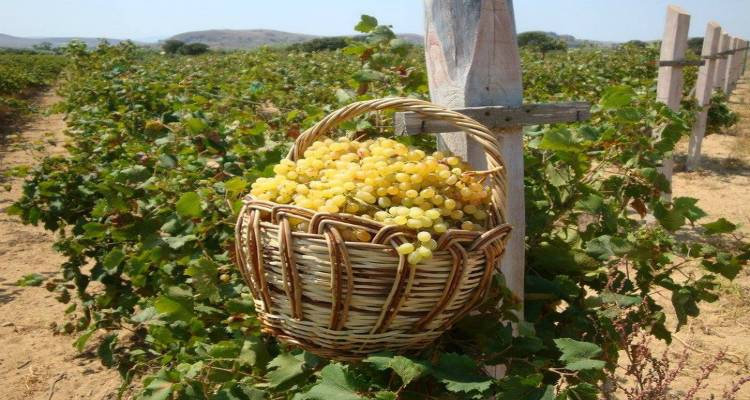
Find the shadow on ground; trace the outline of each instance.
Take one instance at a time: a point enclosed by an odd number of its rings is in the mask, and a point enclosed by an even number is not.
[[[696,173],[708,173],[720,176],[750,176],[750,162],[734,157],[713,157],[704,154],[701,158],[701,170]],[[675,157],[675,172],[687,172],[686,167],[686,160],[687,156],[684,154],[677,154]]]
[[[0,278],[0,304],[6,304],[14,300],[23,290],[27,288],[22,286],[17,285],[15,281],[10,281],[4,278]],[[50,279],[56,276],[58,272],[40,272],[39,274],[45,278],[45,282]]]

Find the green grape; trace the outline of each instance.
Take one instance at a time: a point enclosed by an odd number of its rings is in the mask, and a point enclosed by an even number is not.
[[[397,225],[414,230],[417,237],[415,243],[406,243],[396,248],[399,254],[408,256],[409,264],[417,264],[432,257],[432,253],[437,247],[436,238],[450,229],[478,231],[485,229],[489,214],[490,191],[476,175],[463,174],[469,167],[460,158],[439,152],[429,154],[389,139],[380,139],[360,141],[343,139],[326,139],[315,142],[304,152],[304,157],[296,161],[283,160],[273,168],[275,176],[259,178],[252,185],[251,193],[255,198],[281,204],[291,204],[317,212],[334,213],[344,212],[389,225]],[[344,240],[368,242],[373,238],[367,230],[341,228]],[[304,220],[293,223],[294,230],[307,231],[308,225]]]

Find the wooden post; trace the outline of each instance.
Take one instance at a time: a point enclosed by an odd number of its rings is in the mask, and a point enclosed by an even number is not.
[[[713,91],[714,74],[716,66],[717,60],[709,57],[717,53],[718,51],[721,34],[721,28],[716,22],[708,22],[701,55],[706,58],[706,62],[699,70],[696,86],[696,100],[701,108],[698,114],[690,137],[687,162],[687,167],[688,171],[694,171],[700,167],[701,149],[702,141],[705,134],[708,109],[711,99]]]
[[[737,84],[741,77],[743,72],[743,65],[745,53],[748,43],[745,39],[739,39],[737,48],[743,50],[739,50],[735,55],[735,64],[733,80],[733,85],[732,89],[736,88]]]
[[[726,55],[722,55],[718,60],[715,67],[714,78],[714,82],[713,86],[723,90],[723,85],[725,77],[726,71],[727,59]],[[729,48],[731,39],[729,35],[723,30],[722,33],[719,44],[719,53],[726,52]]]
[[[683,60],[687,49],[687,43],[690,19],[690,15],[677,6],[669,5],[667,11],[665,29],[660,51],[660,61],[670,61]],[[675,111],[679,109],[682,97],[683,73],[681,66],[663,66],[659,68],[657,87],[657,100],[666,104],[671,109]],[[662,172],[671,183],[673,168],[673,157],[666,157],[662,163]],[[671,193],[664,193],[663,197],[667,200],[671,200]]]
[[[433,102],[452,108],[487,106],[506,106],[517,107],[522,105],[522,79],[512,0],[425,0],[425,51],[430,93]],[[500,140],[507,173],[507,222],[514,226],[501,263],[501,269],[510,290],[522,301],[524,290],[524,260],[525,218],[522,127],[518,126],[495,130]],[[482,147],[463,134],[453,133],[439,136],[439,146],[464,158],[471,163],[472,167],[481,170],[486,169],[487,163]],[[502,368],[498,367],[489,372],[499,377],[502,373]]]
[[[522,106],[522,87],[520,59],[517,43],[512,0],[425,0],[425,48],[430,94],[433,102],[452,108],[487,106]],[[509,287],[518,298],[523,299],[525,217],[523,171],[523,151],[522,130],[521,126],[497,131],[502,147],[502,154],[506,163],[508,183],[507,215],[513,231],[501,263],[501,268]],[[487,161],[481,146],[463,134],[440,135],[440,146],[468,160],[474,168],[480,170],[487,169]]]
[[[722,89],[726,94],[730,94],[733,89],[735,78],[736,71],[737,67],[738,53],[732,53],[728,55],[726,63],[726,70],[723,83]],[[730,43],[729,50],[734,50],[739,49],[740,45],[740,38],[732,37]]]

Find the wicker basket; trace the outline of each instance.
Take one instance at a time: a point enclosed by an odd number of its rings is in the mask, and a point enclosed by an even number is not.
[[[486,127],[463,115],[421,100],[402,98],[389,98],[353,103],[330,114],[299,137],[287,157],[292,160],[300,158],[309,145],[342,122],[367,112],[388,109],[417,112],[430,118],[450,122],[484,146],[490,168],[487,172],[492,190],[490,223],[493,228],[483,233],[452,229],[440,236],[432,258],[412,267],[394,248],[401,244],[415,239],[415,233],[401,227],[389,226],[353,215],[316,212],[290,205],[282,205],[247,197],[236,226],[237,261],[241,272],[251,290],[263,331],[287,343],[296,345],[323,357],[341,360],[357,360],[379,351],[402,351],[422,348],[433,341],[481,301],[490,283],[492,274],[504,249],[511,227],[504,223],[505,176],[498,141]],[[344,241],[339,231],[341,227],[365,229],[374,237],[370,243]],[[290,217],[309,221],[309,232],[297,232],[290,229]]]

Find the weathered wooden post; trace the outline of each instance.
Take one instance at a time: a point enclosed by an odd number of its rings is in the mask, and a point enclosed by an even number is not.
[[[723,85],[726,73],[727,57],[726,53],[730,46],[731,38],[723,29],[719,44],[718,62],[716,63],[714,75],[714,80],[713,87],[718,88],[723,90]]]
[[[531,125],[582,121],[590,117],[590,104],[580,102],[545,104],[523,104],[520,58],[518,49],[512,0],[425,0],[425,52],[431,98],[433,102],[446,106],[471,117],[493,130],[499,137],[506,168],[507,184],[507,221],[514,227],[500,265],[508,287],[521,302],[524,296],[525,220],[522,125]],[[487,168],[486,156],[480,146],[461,132],[451,132],[454,128],[440,121],[429,120],[416,113],[395,113],[394,122],[396,134],[416,134],[439,133],[439,146],[465,158],[475,169],[482,170]],[[503,366],[495,366],[487,371],[498,377],[504,372]]]
[[[748,42],[743,39],[738,39],[737,48],[734,59],[735,64],[734,69],[733,81],[732,85],[732,89],[736,88],[738,82],[742,75],[743,71],[743,67],[745,52],[747,48]]]
[[[702,141],[706,130],[707,116],[713,91],[714,74],[717,61],[714,55],[718,52],[721,33],[721,28],[716,22],[708,22],[701,55],[705,61],[704,65],[700,67],[696,84],[696,91],[695,96],[700,108],[690,137],[687,161],[687,167],[688,171],[694,171],[700,167]]]
[[[734,36],[731,40],[729,48],[727,51],[731,51],[730,52],[727,57],[726,66],[726,70],[725,74],[722,88],[725,93],[730,94],[733,89],[734,85],[737,66],[738,55],[739,55],[737,51],[740,47],[740,39]]]
[[[487,106],[522,106],[522,86],[520,60],[517,44],[512,0],[425,0],[425,50],[431,101],[452,108]],[[522,128],[519,126],[496,130],[502,145],[502,154],[506,163],[508,184],[507,207],[508,223],[513,224],[513,231],[501,263],[501,269],[509,287],[516,296],[523,300],[525,218],[523,174],[523,151]],[[487,169],[487,162],[483,151],[477,143],[461,132],[439,135],[439,145],[464,158],[477,170]]]
[[[671,5],[667,8],[665,28],[660,51],[660,66],[658,74],[657,91],[657,100],[666,104],[671,110],[678,111],[682,97],[683,77],[683,65],[678,62],[685,62],[684,58],[687,47],[687,43],[690,19],[690,15],[677,6]],[[673,168],[673,160],[671,156],[665,158],[662,162],[662,173],[671,183]],[[663,197],[667,200],[671,200],[671,193],[664,193]]]

